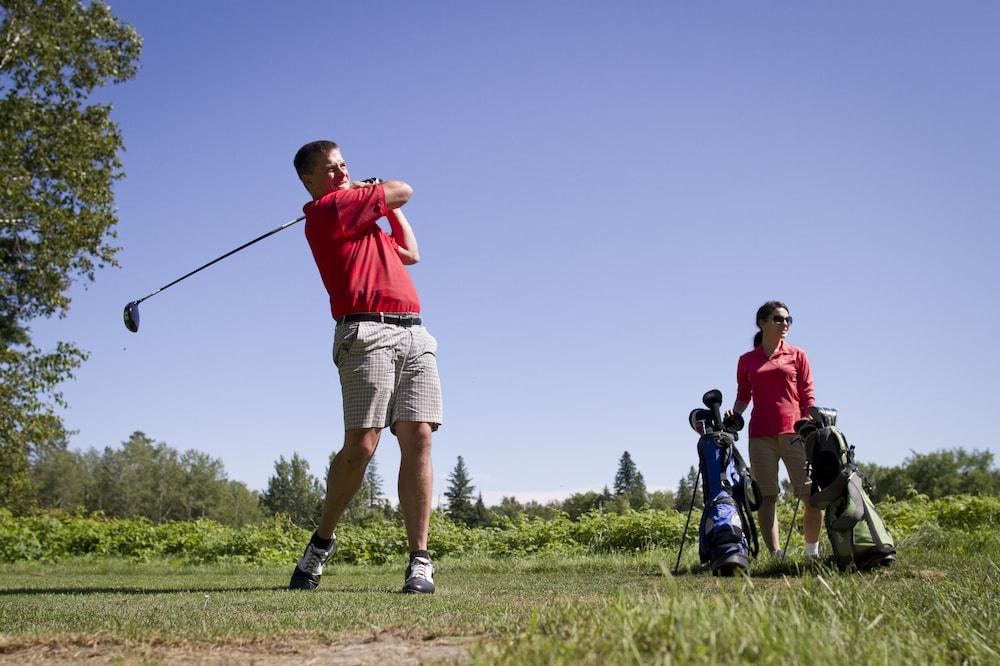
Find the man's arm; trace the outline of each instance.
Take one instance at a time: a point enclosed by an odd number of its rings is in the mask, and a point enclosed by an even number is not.
[[[376,181],[375,182],[365,181],[352,181],[351,188],[373,187],[378,184],[381,184],[385,195],[387,208],[391,210],[399,208],[406,204],[413,192],[412,188],[405,182],[396,180],[384,181]]]
[[[419,260],[419,252],[416,239],[412,229],[402,210],[397,208],[389,210],[387,216],[396,246],[396,252],[404,265],[416,264]]]

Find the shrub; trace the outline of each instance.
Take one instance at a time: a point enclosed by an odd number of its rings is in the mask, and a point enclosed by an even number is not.
[[[188,563],[208,563],[223,560],[251,563],[291,563],[299,556],[311,532],[295,526],[287,516],[279,515],[257,525],[233,528],[205,519],[154,524],[146,518],[110,519],[100,514],[89,515],[46,512],[19,518],[0,508],[0,561],[53,561],[76,556],[102,557],[113,556],[139,561],[161,558]],[[670,510],[617,513],[590,511],[574,522],[563,512],[552,518],[502,518],[494,527],[474,528],[455,524],[439,512],[432,513],[429,548],[434,557],[480,555],[500,558],[536,554],[619,553],[678,548],[687,515]],[[1000,521],[1000,497],[961,495],[930,500],[922,495],[906,501],[886,501],[878,507],[897,541],[929,526],[940,530],[970,534],[990,533]],[[333,561],[363,564],[383,564],[400,558],[408,551],[404,527],[398,523],[381,518],[365,525],[343,524],[338,529],[338,549]],[[688,529],[688,540],[697,539],[697,510]],[[786,524],[792,516],[783,512],[780,519]]]

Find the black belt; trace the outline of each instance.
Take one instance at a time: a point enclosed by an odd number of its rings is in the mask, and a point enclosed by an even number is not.
[[[388,313],[359,313],[345,315],[339,318],[336,323],[340,324],[358,322],[378,322],[406,327],[413,326],[417,326],[422,324],[422,319],[418,317],[406,315],[399,315]]]

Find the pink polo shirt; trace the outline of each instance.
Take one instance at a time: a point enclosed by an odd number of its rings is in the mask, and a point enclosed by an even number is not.
[[[749,432],[750,437],[767,437],[794,432],[794,422],[807,416],[809,408],[815,404],[812,373],[806,353],[782,340],[772,356],[768,358],[760,345],[740,357],[737,369],[737,400],[746,403],[753,403]]]

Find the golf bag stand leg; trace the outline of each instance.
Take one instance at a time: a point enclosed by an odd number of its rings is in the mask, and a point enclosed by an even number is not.
[[[691,501],[685,524],[684,530],[682,534],[682,539],[673,574],[676,576],[679,569],[679,563],[682,555],[688,529],[690,518],[696,498],[699,484],[701,482],[702,474],[701,466],[699,465],[698,475],[692,489],[692,494]]]

